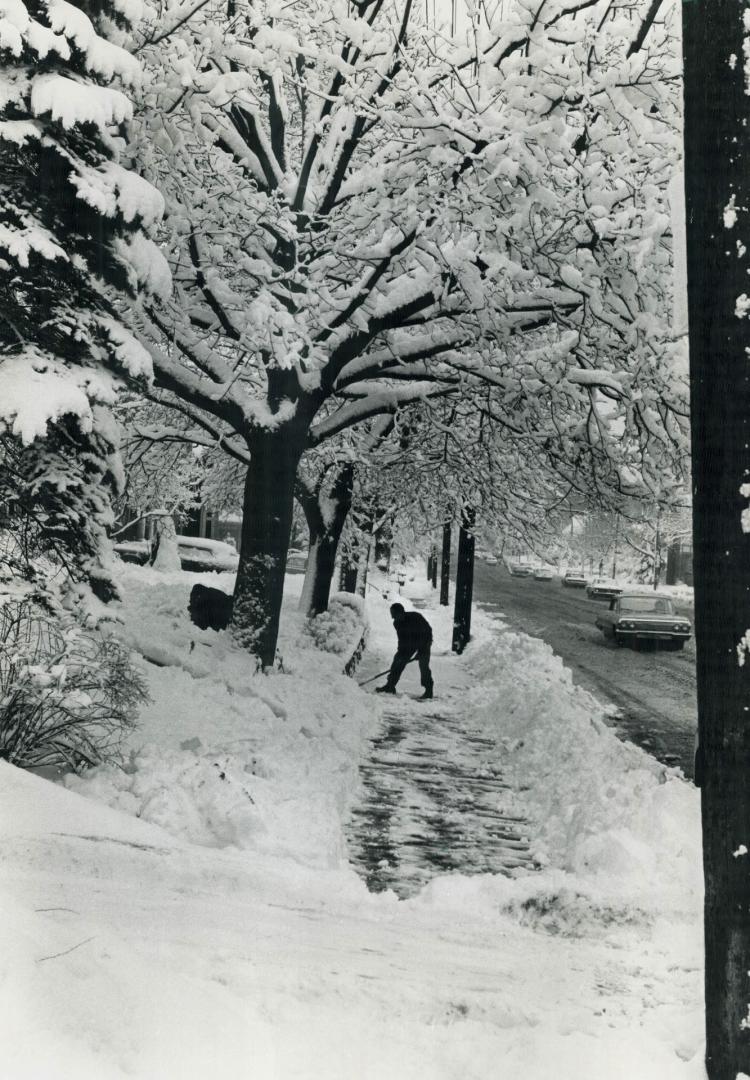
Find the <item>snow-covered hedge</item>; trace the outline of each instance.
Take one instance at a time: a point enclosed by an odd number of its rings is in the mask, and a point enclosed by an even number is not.
[[[339,655],[351,654],[357,647],[366,621],[363,598],[349,593],[336,593],[331,598],[328,610],[310,620],[307,625],[307,631],[319,649]]]

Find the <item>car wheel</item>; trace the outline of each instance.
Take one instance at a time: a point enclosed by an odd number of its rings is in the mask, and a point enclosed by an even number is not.
[[[616,632],[618,631],[613,630],[612,635],[613,640],[615,644],[619,647],[624,647],[626,643],[622,636]]]

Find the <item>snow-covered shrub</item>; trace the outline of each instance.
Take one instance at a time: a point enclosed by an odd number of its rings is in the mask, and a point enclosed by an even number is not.
[[[339,655],[352,651],[356,646],[361,635],[365,621],[363,602],[361,597],[346,593],[337,593],[330,601],[328,610],[309,620],[307,624],[307,631],[319,649]]]
[[[20,767],[64,764],[76,770],[114,759],[124,734],[134,725],[137,707],[148,699],[143,678],[131,665],[127,650],[115,639],[81,629],[72,619],[51,615],[30,597],[8,598],[0,607],[0,757]]]

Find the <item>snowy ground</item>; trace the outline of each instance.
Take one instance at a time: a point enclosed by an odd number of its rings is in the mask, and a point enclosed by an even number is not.
[[[495,732],[518,808],[532,824],[532,848],[542,870],[510,880],[499,875],[441,875],[409,900],[368,892],[347,862],[343,822],[361,794],[358,766],[378,730],[384,703],[341,674],[347,633],[307,634],[290,595],[285,612],[282,673],[258,677],[222,635],[190,627],[185,609],[193,581],[217,585],[217,577],[125,569],[122,631],[136,648],[163,666],[144,662],[152,693],[124,769],[106,768],[65,788],[1,765],[0,842],[2,853],[2,1076],[81,1080],[250,1077],[260,1080],[481,1080],[496,1076],[541,1080],[693,1080],[703,1077],[698,799],[692,786],[619,740],[599,721],[601,710],[544,644],[479,616],[472,645],[460,660],[451,656],[447,611],[426,612],[436,628],[435,669],[437,693]],[[360,679],[386,665],[394,641],[385,599],[377,587],[367,593],[372,638]],[[416,673],[408,673],[403,688],[417,691]],[[404,601],[425,590],[412,581]]]

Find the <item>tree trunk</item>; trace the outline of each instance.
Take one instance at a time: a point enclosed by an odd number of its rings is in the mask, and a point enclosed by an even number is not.
[[[437,550],[434,546],[431,555],[431,574],[430,579],[433,590],[437,588],[438,563]]]
[[[743,486],[750,483],[750,319],[743,315],[748,284],[746,248],[750,249],[750,135],[744,66],[746,34],[742,19],[747,6],[734,0],[715,0],[710,4],[687,2],[682,4],[685,71],[685,163],[693,453],[695,619],[699,729],[699,746],[696,770],[702,789],[703,845],[705,903],[707,1072],[710,1080],[734,1080],[740,1074],[750,1075],[750,1027],[747,1022],[750,997],[750,776],[750,658],[748,650],[750,619],[750,532],[742,528],[749,501]]]
[[[354,594],[356,592],[358,568],[357,544],[353,539],[348,550],[344,552],[341,560],[339,586],[340,591],[346,592]]]
[[[293,429],[282,427],[255,440],[251,446],[251,463],[247,474],[244,493],[240,556],[235,588],[231,632],[237,642],[256,656],[264,669],[273,665],[275,658],[287,557],[292,521],[296,470],[302,453],[302,440]]]
[[[339,543],[343,528],[352,503],[354,465],[348,462],[338,472],[329,490],[317,488],[312,492],[298,494],[309,528],[309,554],[300,607],[310,618],[327,610],[329,601]]]
[[[361,544],[359,563],[358,561],[356,584],[355,589],[357,594],[363,597],[366,595],[366,590],[371,549],[371,542]]]
[[[150,558],[150,562],[154,570],[161,572],[179,572],[181,568],[181,561],[178,548],[174,519],[170,513],[153,513],[155,535]]]
[[[392,543],[393,539],[392,528],[390,521],[384,520],[385,516],[383,508],[377,507],[376,514],[377,519],[383,522],[380,526],[375,535],[374,542],[374,557],[376,565],[383,567],[387,570],[390,566]]]
[[[451,522],[446,522],[443,527],[441,566],[440,601],[440,605],[445,606],[449,605],[450,571],[451,541]]]
[[[452,646],[453,652],[462,653],[471,638],[471,615],[472,607],[475,541],[473,532],[475,521],[475,509],[467,506],[463,511],[459,532]]]

